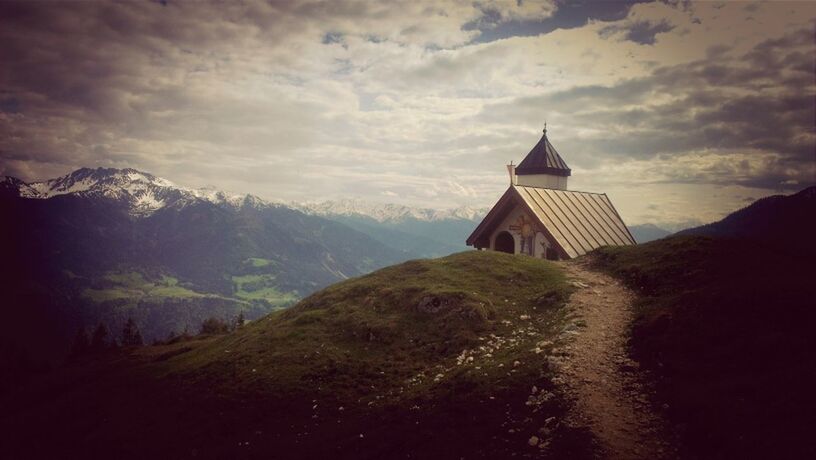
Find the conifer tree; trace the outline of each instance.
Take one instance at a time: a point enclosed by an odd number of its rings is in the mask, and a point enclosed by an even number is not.
[[[90,344],[89,343],[89,339],[84,327],[79,326],[73,342],[71,350],[71,356],[78,356],[86,354],[88,352]]]
[[[132,318],[128,318],[128,319],[123,328],[122,339],[122,347],[143,346],[143,339],[139,329],[135,322]]]
[[[108,338],[109,334],[108,330],[104,323],[100,322],[94,331],[91,341],[90,350],[97,352],[104,350],[109,347],[109,343]]]

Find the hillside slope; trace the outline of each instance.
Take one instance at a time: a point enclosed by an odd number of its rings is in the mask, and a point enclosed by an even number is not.
[[[671,232],[652,224],[642,224],[638,225],[633,225],[628,227],[635,240],[639,244],[649,242],[663,238],[671,234]]]
[[[569,455],[580,458],[590,456],[592,443],[587,434],[559,423],[567,405],[552,382],[547,358],[556,344],[553,339],[569,324],[563,308],[570,291],[562,272],[549,262],[502,254],[473,251],[435,260],[412,261],[332,286],[311,296],[290,309],[270,314],[231,334],[144,348],[71,367],[3,402],[1,429],[14,435],[15,443],[4,447],[12,457],[25,451],[28,457],[48,456],[53,451],[74,455],[111,455],[120,458],[203,456],[207,458],[254,457],[312,458],[328,455],[333,458],[458,457],[494,458],[509,455]],[[532,436],[541,437],[541,447],[527,443]]]
[[[683,442],[682,456],[690,458],[813,458],[816,454],[816,444],[812,440],[811,429],[816,423],[816,398],[812,390],[816,385],[816,360],[812,352],[816,347],[812,328],[816,320],[813,257],[806,253],[790,253],[762,243],[745,239],[677,236],[633,247],[604,248],[593,254],[597,265],[623,280],[640,295],[630,346],[634,358],[656,378],[660,401]]]

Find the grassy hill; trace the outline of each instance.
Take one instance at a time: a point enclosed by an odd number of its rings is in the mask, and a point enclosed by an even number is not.
[[[23,389],[1,403],[0,431],[13,434],[14,443],[0,446],[0,457],[45,457],[55,452],[73,456],[233,458],[237,457],[336,458],[491,458],[547,454],[580,458],[593,455],[590,435],[559,423],[568,405],[553,383],[547,357],[558,352],[558,335],[577,325],[566,316],[563,307],[571,289],[559,268],[545,261],[494,253],[472,251],[434,260],[411,261],[334,285],[310,296],[288,310],[275,312],[225,336],[208,336],[122,352],[74,365]],[[533,435],[543,440],[535,447],[527,442]]]
[[[792,243],[789,239],[781,246],[758,240],[678,236],[634,247],[603,248],[596,253],[598,266],[619,277],[640,294],[631,343],[633,356],[657,378],[659,395],[683,442],[686,458],[815,458],[816,450],[811,431],[816,424],[816,398],[813,393],[816,383],[816,340],[814,336],[816,289],[812,255],[788,251]]]

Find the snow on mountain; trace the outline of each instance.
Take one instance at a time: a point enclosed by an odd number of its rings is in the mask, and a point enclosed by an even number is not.
[[[396,222],[411,219],[423,221],[453,220],[476,220],[487,214],[488,208],[461,207],[441,210],[425,208],[418,208],[395,204],[384,204],[374,203],[353,199],[341,199],[343,200],[299,203],[291,203],[291,206],[305,213],[320,216],[359,216],[368,217],[379,222]]]
[[[45,199],[63,195],[73,195],[109,198],[127,203],[131,214],[137,217],[149,215],[158,210],[167,207],[182,207],[199,200],[222,206],[237,207],[250,206],[254,207],[285,206],[313,215],[322,216],[359,216],[368,217],[379,222],[399,222],[409,220],[430,221],[457,220],[477,220],[487,213],[488,208],[461,207],[442,210],[412,207],[396,204],[381,204],[352,199],[331,201],[283,204],[266,201],[256,196],[245,194],[232,194],[209,187],[194,189],[179,186],[168,180],[135,169],[97,168],[82,168],[64,176],[44,181],[27,183],[12,177],[0,177],[0,190],[11,191],[24,198]]]
[[[466,206],[459,207],[441,211],[443,218],[473,220],[473,221],[480,220],[489,212],[490,208],[488,207],[479,207],[481,208]]]
[[[17,178],[9,176],[0,176],[0,192],[8,192],[15,193],[19,195],[36,193],[36,191],[29,185]]]
[[[236,207],[240,207],[248,199],[253,199],[257,200],[263,204],[267,203],[261,199],[251,195],[231,194],[216,189],[212,187],[205,187],[198,189],[189,189],[188,191],[194,196],[205,201],[221,205],[228,205]]]
[[[62,195],[75,195],[113,199],[127,203],[133,216],[146,216],[167,206],[182,207],[199,200],[207,201],[218,205],[234,207],[249,206],[273,206],[259,198],[249,195],[230,194],[210,188],[192,189],[179,186],[165,179],[133,169],[97,168],[82,168],[62,177],[28,184],[13,177],[4,177],[0,182],[0,186],[5,190],[14,190],[21,198],[46,199]]]

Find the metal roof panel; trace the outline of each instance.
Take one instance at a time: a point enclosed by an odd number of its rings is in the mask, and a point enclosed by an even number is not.
[[[636,243],[606,194],[602,194],[522,186],[513,186],[538,220],[550,233],[562,249],[571,257],[581,255],[599,247],[609,245],[631,245]]]
[[[538,194],[536,189],[532,187],[527,187],[515,186],[522,197],[540,221],[550,232],[556,240],[556,243],[571,257],[576,257],[582,250],[568,233],[568,231],[551,210],[545,202],[545,198]]]

